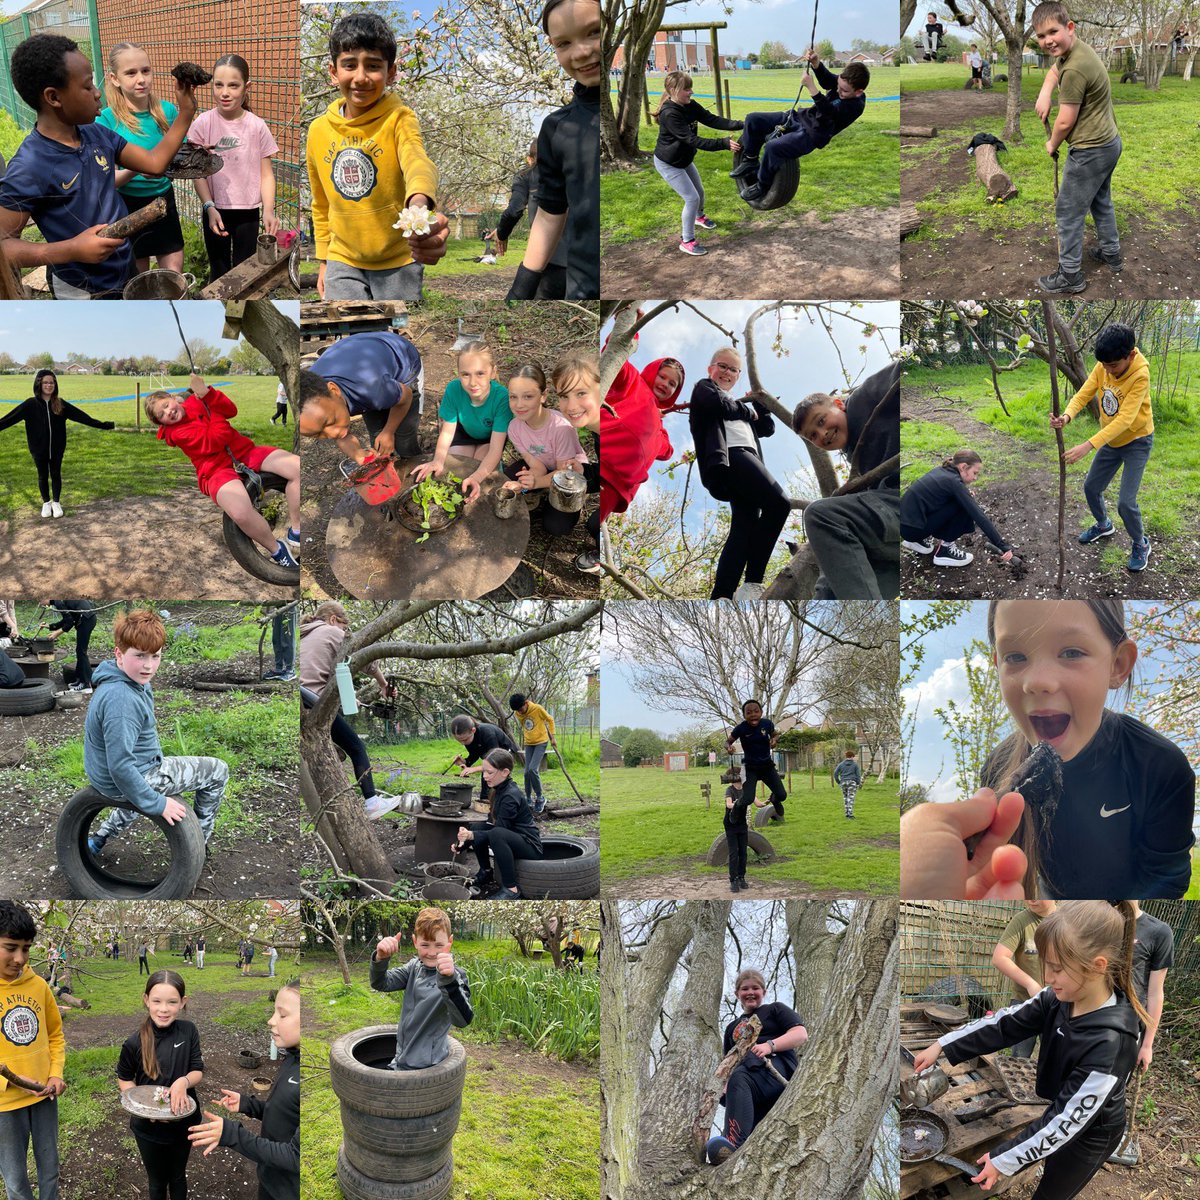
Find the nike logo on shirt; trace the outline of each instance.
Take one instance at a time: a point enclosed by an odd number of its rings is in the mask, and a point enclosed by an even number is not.
[[[300,1080],[289,1077],[287,1081],[289,1084],[293,1084],[298,1085],[299,1081]]]
[[[61,185],[64,191],[69,190],[79,178],[79,172],[71,180],[64,182]]]
[[[1130,803],[1125,806],[1117,809],[1107,809],[1103,804],[1100,812],[1101,818],[1107,818],[1127,810],[1131,807]]]
[[[175,1043],[173,1044],[173,1048],[178,1048],[184,1045],[184,1041],[179,1043]]]

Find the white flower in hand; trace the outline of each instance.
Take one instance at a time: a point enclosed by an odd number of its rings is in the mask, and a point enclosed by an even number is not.
[[[428,235],[431,231],[431,214],[428,207],[421,205],[404,208],[399,212],[397,222],[393,224],[392,228],[401,230],[404,237]]]

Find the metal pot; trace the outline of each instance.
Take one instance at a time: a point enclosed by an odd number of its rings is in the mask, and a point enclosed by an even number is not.
[[[470,890],[465,884],[448,880],[443,880],[428,883],[424,888],[422,894],[426,900],[467,900],[471,898]]]
[[[451,862],[437,862],[423,865],[422,870],[426,879],[431,882],[439,881],[460,882],[472,878],[474,873],[470,866],[463,863]]]
[[[899,1136],[899,1149],[901,1164],[906,1165],[915,1165],[930,1161],[936,1161],[952,1167],[972,1178],[980,1173],[980,1168],[942,1152],[949,1140],[949,1128],[941,1117],[929,1111],[910,1111],[901,1113]]]
[[[508,519],[515,516],[523,502],[522,492],[504,487],[499,487],[492,493],[492,505],[495,515],[501,519]]]
[[[53,654],[55,647],[55,640],[50,638],[31,637],[27,639],[28,651],[34,655]]]
[[[470,804],[474,785],[469,781],[444,783],[440,785],[439,794],[440,801],[445,804],[457,804],[461,810]]]
[[[935,1066],[900,1081],[899,1094],[902,1102],[906,1107],[917,1108],[924,1108],[947,1093],[950,1087],[950,1080],[939,1067]]]
[[[581,473],[570,470],[554,471],[551,477],[550,505],[561,512],[578,512],[582,510],[587,486],[585,477]]]
[[[73,691],[66,691],[61,693],[56,694],[55,699],[56,704],[59,709],[75,709],[83,706],[85,702],[85,697],[81,692]]]
[[[122,295],[125,300],[179,300],[185,298],[189,289],[196,281],[191,274],[162,269],[145,271],[135,276],[125,285]]]
[[[272,265],[277,261],[278,253],[278,246],[277,239],[274,235],[264,234],[257,237],[257,245],[256,256],[259,263],[265,265]]]

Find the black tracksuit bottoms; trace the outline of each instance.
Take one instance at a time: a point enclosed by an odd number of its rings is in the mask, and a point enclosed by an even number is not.
[[[192,1144],[185,1139],[180,1143],[163,1143],[150,1141],[134,1135],[147,1173],[149,1186],[148,1193],[149,1200],[169,1200],[186,1200],[187,1195],[186,1170]]]
[[[542,852],[536,851],[524,837],[512,830],[501,828],[494,828],[474,831],[472,844],[481,870],[488,870],[491,866],[488,855],[489,849],[495,861],[496,870],[504,887],[514,889],[518,887],[515,864],[515,859],[541,859]]]
[[[746,775],[744,786],[750,796],[754,797],[756,785],[760,781],[768,786],[776,815],[780,817],[784,815],[783,803],[787,798],[787,794],[774,763],[751,763],[744,763]]]
[[[745,574],[745,582],[761,583],[777,541],[791,511],[790,502],[779,483],[772,477],[762,460],[753,450],[733,446],[729,451],[729,467],[722,469],[718,489],[709,488],[715,499],[729,502],[732,517],[728,536],[718,561],[711,599],[731,599]]]

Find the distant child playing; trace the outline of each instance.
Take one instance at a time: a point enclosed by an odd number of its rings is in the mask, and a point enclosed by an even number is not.
[[[733,754],[736,741],[741,743],[745,773],[744,790],[750,798],[754,798],[758,782],[763,781],[770,791],[775,813],[771,820],[782,823],[784,816],[784,804],[787,794],[774,763],[772,753],[778,743],[778,735],[772,722],[764,717],[761,703],[757,700],[746,700],[742,706],[743,720],[730,731],[727,737],[727,753]]]
[[[483,484],[498,467],[502,458],[511,414],[507,389],[497,381],[493,351],[482,341],[471,341],[457,352],[458,378],[450,381],[444,391],[438,412],[441,424],[433,459],[414,467],[410,473],[417,482],[443,473],[450,453],[479,461],[479,466],[463,480],[462,490],[468,505],[479,497]]]
[[[110,49],[104,84],[106,106],[97,119],[97,124],[108,128],[136,145],[153,151],[178,115],[176,105],[157,99],[153,90],[153,73],[148,55],[142,47],[121,41]],[[116,171],[115,183],[131,214],[162,195],[167,205],[166,215],[132,239],[135,270],[140,273],[149,269],[151,257],[156,259],[159,268],[181,272],[183,268],[183,239],[172,181],[162,176],[151,178],[131,170]]]
[[[396,1071],[425,1069],[444,1061],[450,1055],[449,1032],[451,1026],[462,1028],[470,1024],[473,1018],[469,983],[465,972],[453,962],[450,917],[440,908],[429,907],[421,910],[416,917],[412,941],[417,957],[398,967],[389,968],[384,964],[401,949],[399,937],[387,936],[380,939],[370,961],[370,986],[375,990],[386,992],[401,990],[405,992],[397,1031],[397,1050],[389,1068]]]
[[[29,956],[38,931],[32,915],[21,904],[0,899],[0,1010],[5,1014],[0,1029],[0,1060],[16,1075],[36,1086],[32,1091],[0,1078],[0,1175],[10,1200],[33,1200],[26,1159],[32,1142],[40,1200],[59,1200],[58,1107],[55,1100],[67,1090],[64,1074],[66,1047],[58,1005],[47,983],[28,967]]]
[[[971,43],[968,64],[971,69],[971,86],[973,90],[982,90],[983,82],[982,76],[983,60],[976,43]]]
[[[88,649],[90,638],[96,627],[97,621],[94,602],[86,599],[66,600],[52,600],[45,601],[45,606],[54,608],[59,613],[59,620],[46,626],[55,640],[74,629],[76,636],[76,652],[75,677],[69,689],[90,695],[93,691],[91,668]]]
[[[129,1123],[148,1176],[148,1200],[187,1200],[186,1169],[191,1150],[187,1131],[201,1121],[199,1101],[195,1090],[205,1075],[197,1027],[182,1015],[186,1008],[186,984],[182,977],[172,970],[160,970],[147,977],[143,995],[146,1016],[138,1031],[124,1041],[116,1070],[119,1089],[124,1092],[136,1086],[156,1086],[168,1089],[171,1114],[183,1113],[190,1099],[195,1107],[190,1116],[166,1122],[132,1115]]]
[[[95,122],[100,112],[100,91],[94,86],[92,65],[73,40],[54,34],[37,34],[20,44],[12,54],[11,77],[19,95],[37,114],[37,124],[16,152],[0,185],[0,238],[10,266],[51,266],[51,288],[56,299],[118,298],[133,269],[133,252],[127,240],[98,237],[98,229],[128,214],[115,185],[117,168],[125,168],[149,176],[162,176],[182,142],[197,108],[190,88],[177,83],[177,116],[152,151]],[[19,234],[31,217],[45,239],[44,244],[21,240]]]
[[[847,748],[844,759],[834,768],[833,776],[835,784],[841,787],[844,801],[845,817],[854,820],[854,804],[856,793],[862,782],[862,771],[856,759],[856,750]]]
[[[705,255],[707,250],[695,240],[695,225],[711,230],[717,225],[704,214],[704,188],[694,161],[697,151],[740,150],[740,144],[736,139],[700,138],[697,133],[697,123],[719,129],[738,131],[743,128],[744,122],[730,120],[710,112],[692,99],[693,85],[691,77],[683,71],[670,71],[664,79],[662,97],[653,118],[660,126],[653,159],[654,168],[683,201],[681,252],[692,255]]]
[[[524,741],[524,774],[525,794],[534,806],[535,815],[544,811],[545,802],[540,775],[540,767],[550,745],[559,753],[555,736],[555,722],[553,717],[546,709],[530,700],[523,694],[515,693],[509,699],[510,708],[519,720]]]
[[[189,1139],[193,1146],[203,1147],[205,1158],[218,1146],[231,1147],[257,1164],[258,1200],[299,1200],[300,1101],[299,1047],[301,1028],[301,1000],[298,980],[292,980],[280,987],[276,994],[273,1014],[267,1023],[272,1039],[282,1055],[274,1083],[265,1100],[221,1088],[220,1104],[230,1111],[241,1113],[261,1122],[261,1134],[256,1137],[241,1123],[206,1112],[206,1119],[190,1128]]]
[[[139,814],[160,815],[169,825],[180,821],[188,811],[178,798],[180,792],[195,791],[195,812],[206,841],[210,840],[229,776],[229,765],[219,758],[199,756],[163,756],[156,725],[153,692],[150,685],[161,664],[166,631],[158,615],[147,608],[121,612],[113,626],[115,657],[99,665],[92,680],[96,693],[88,707],[84,733],[84,767],[91,785],[105,796],[126,801],[135,809],[116,808],[87,840],[93,855],[136,820]]]
[[[213,148],[224,161],[221,170],[209,177],[195,180],[195,190],[203,205],[205,246],[210,265],[210,282],[255,254],[260,221],[265,234],[276,235],[280,225],[275,210],[276,183],[271,158],[279,148],[267,124],[250,110],[248,97],[250,70],[247,61],[238,54],[225,54],[214,64],[212,86],[215,106],[196,117],[189,135],[192,142]]]
[[[238,411],[227,395],[207,385],[199,375],[190,376],[191,393],[183,399],[161,390],[147,394],[143,405],[147,416],[158,428],[158,439],[183,451],[195,466],[199,488],[250,537],[267,551],[275,563],[287,567],[298,567],[300,458],[289,451],[256,444],[229,424]],[[288,531],[286,540],[276,538],[268,521],[257,511],[235,466],[240,463],[254,471],[271,471],[287,480]]]

